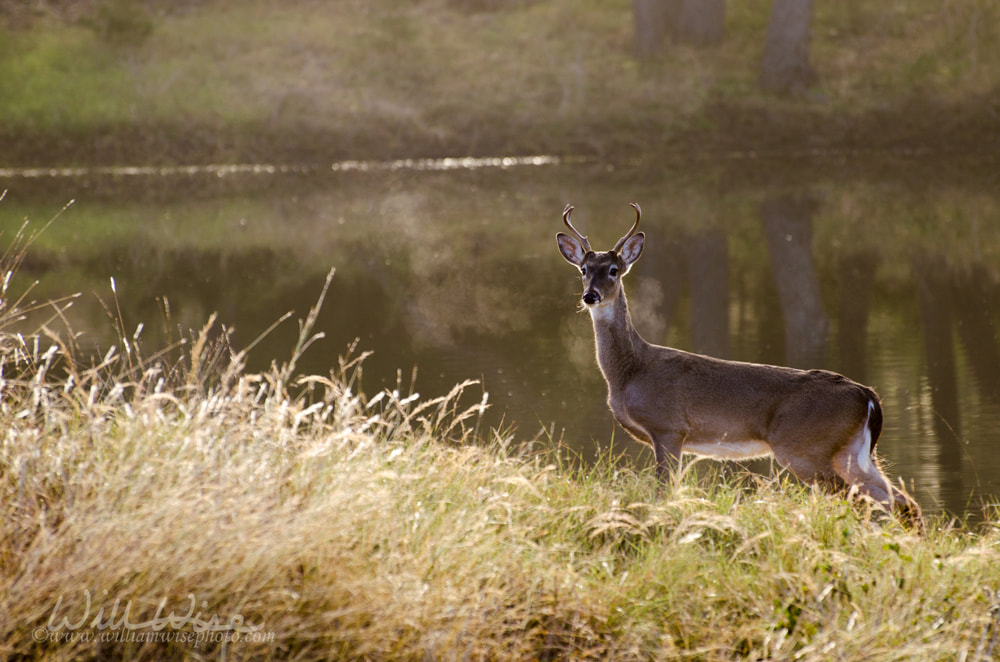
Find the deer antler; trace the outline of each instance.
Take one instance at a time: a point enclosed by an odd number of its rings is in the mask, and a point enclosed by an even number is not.
[[[641,209],[637,203],[630,203],[630,206],[633,207],[636,213],[636,218],[634,223],[630,230],[618,241],[613,249],[613,251],[617,253],[622,247],[628,239],[634,235],[639,223],[641,216]]]
[[[590,252],[592,249],[587,237],[583,235],[571,224],[570,219],[572,213],[575,208],[571,205],[567,204],[563,213],[563,220],[565,224],[576,236],[580,240],[585,252]]]

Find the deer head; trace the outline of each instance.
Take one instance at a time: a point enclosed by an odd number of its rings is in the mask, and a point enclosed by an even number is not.
[[[613,249],[605,252],[596,252],[592,250],[588,239],[573,226],[570,220],[574,207],[567,205],[563,213],[563,221],[574,236],[559,232],[556,237],[560,252],[564,258],[580,270],[583,283],[583,304],[589,308],[611,304],[621,292],[621,279],[641,255],[644,243],[644,232],[636,233],[642,212],[638,204],[631,202],[636,214],[636,218],[630,230],[618,240]]]

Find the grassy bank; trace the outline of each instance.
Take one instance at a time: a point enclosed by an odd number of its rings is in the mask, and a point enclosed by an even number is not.
[[[308,659],[765,659],[991,659],[999,640],[1000,524],[995,513],[978,533],[936,521],[922,539],[889,522],[877,524],[868,511],[788,482],[741,478],[697,480],[692,471],[668,487],[611,461],[576,469],[553,451],[532,452],[501,433],[479,429],[478,420],[487,399],[471,384],[458,385],[448,397],[428,401],[400,387],[368,397],[361,388],[362,357],[340,361],[329,375],[297,375],[296,362],[315,342],[313,309],[288,360],[259,375],[243,370],[244,356],[212,336],[211,325],[159,353],[143,347],[141,330],[126,329],[98,366],[84,367],[73,358],[72,344],[40,329],[39,337],[3,336],[0,557],[0,650],[4,657],[52,659],[243,659],[269,657]],[[10,301],[4,289],[3,330],[27,303]],[[5,273],[14,273],[21,252],[7,252]]]
[[[560,0],[484,3],[495,11],[469,11],[481,3],[442,0],[315,3],[269,1],[176,3],[111,0],[65,4],[77,10],[34,15],[23,9],[0,30],[0,120],[4,164],[137,163],[246,159],[328,163],[330,159],[539,152],[623,155],[666,149],[706,150],[829,147],[975,149],[998,139],[995,118],[1000,57],[991,46],[1000,12],[998,0],[882,4],[860,0],[816,6],[811,49],[819,83],[805,95],[780,99],[760,93],[756,83],[770,3],[765,0],[728,4],[725,43],[713,50],[668,43],[657,57],[641,62],[632,57],[633,21],[628,3]]]

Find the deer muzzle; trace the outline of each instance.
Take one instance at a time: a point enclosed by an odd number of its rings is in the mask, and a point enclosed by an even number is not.
[[[601,302],[601,296],[599,292],[593,289],[588,289],[583,295],[583,302],[587,305],[594,305]]]

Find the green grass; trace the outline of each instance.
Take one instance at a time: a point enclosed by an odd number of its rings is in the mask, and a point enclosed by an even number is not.
[[[3,355],[0,458],[0,652],[4,657],[50,659],[251,659],[754,659],[989,659],[999,651],[1000,520],[994,511],[977,532],[938,519],[922,538],[862,507],[783,479],[684,475],[664,487],[609,455],[594,465],[578,466],[557,452],[480,426],[480,416],[489,399],[473,384],[460,384],[446,397],[428,400],[407,392],[406,383],[368,397],[362,388],[363,356],[341,359],[329,374],[298,375],[295,363],[320,338],[311,329],[324,296],[303,322],[288,359],[257,375],[242,368],[246,357],[213,333],[211,323],[174,346],[151,351],[131,329],[98,366],[80,365],[66,340],[49,329],[32,336],[6,332],[28,300],[10,301],[4,289],[0,314]],[[24,254],[22,241],[4,255],[4,273],[13,277]],[[215,641],[190,643],[215,618]]]

